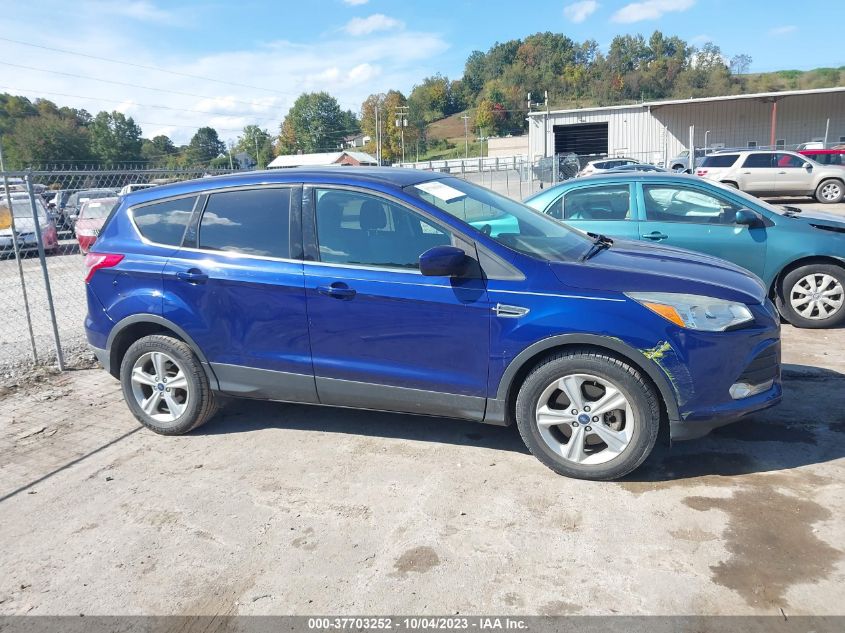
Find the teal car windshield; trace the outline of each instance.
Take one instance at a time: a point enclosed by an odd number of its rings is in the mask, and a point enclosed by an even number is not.
[[[479,186],[456,178],[447,178],[405,186],[405,191],[466,223],[505,246],[521,253],[540,259],[551,261],[571,261],[581,259],[594,243],[586,235],[524,205]]]

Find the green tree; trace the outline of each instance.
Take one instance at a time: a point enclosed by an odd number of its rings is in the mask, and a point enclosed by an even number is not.
[[[165,135],[158,135],[150,139],[142,139],[141,154],[143,159],[151,163],[164,165],[173,157],[178,154],[178,150],[170,138]]]
[[[104,111],[97,114],[90,126],[91,150],[94,155],[100,162],[109,163],[136,161],[141,159],[141,128],[135,124],[133,119],[117,111],[110,113]]]
[[[226,151],[224,143],[219,139],[217,131],[213,128],[209,127],[202,127],[197,130],[186,149],[185,156],[187,163],[192,166],[206,165]]]
[[[309,153],[332,151],[340,147],[345,133],[344,128],[347,123],[346,118],[335,98],[325,92],[303,93],[298,97],[284,119],[280,130],[278,150],[282,154],[290,154],[298,152]]]
[[[244,152],[253,157],[257,164],[258,168],[266,167],[270,160],[273,151],[272,138],[269,132],[256,125],[247,125],[235,143],[235,150],[238,152]]]
[[[89,147],[88,131],[71,120],[50,114],[43,116],[29,116],[15,123],[14,133],[10,136],[8,146],[9,151],[8,164],[16,164],[20,166],[36,165],[48,163],[68,163],[73,164],[92,159]]]

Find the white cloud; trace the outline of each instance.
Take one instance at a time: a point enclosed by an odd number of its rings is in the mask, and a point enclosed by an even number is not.
[[[776,27],[769,30],[768,34],[773,36],[784,35],[792,33],[796,31],[797,27],[794,25],[783,25],[785,26]]]
[[[629,3],[614,13],[611,19],[615,22],[620,23],[632,23],[647,20],[653,20],[661,18],[665,13],[685,11],[689,9],[695,4],[695,0],[641,0],[643,1]]]
[[[107,14],[146,22],[165,23],[172,23],[176,21],[176,16],[171,12],[156,6],[153,3],[146,0],[134,0],[127,2],[96,1],[88,3],[86,8]]]
[[[86,42],[97,42],[96,55],[164,69],[192,76],[167,74],[151,68],[133,67],[8,43],[2,44],[8,60],[25,59],[26,66],[196,95],[176,94],[17,68],[1,66],[0,91],[52,100],[60,106],[83,108],[95,115],[100,110],[118,110],[132,116],[147,138],[166,133],[177,145],[187,143],[199,127],[212,125],[223,140],[235,139],[246,124],[257,124],[275,134],[290,106],[301,93],[325,90],[337,98],[342,108],[358,111],[366,96],[394,88],[408,94],[414,84],[443,68],[441,55],[450,47],[440,34],[410,30],[376,32],[357,39],[352,47],[348,37],[315,37],[306,43],[279,40],[267,42],[247,37],[219,44],[216,53],[206,54],[185,49],[176,38],[153,38],[141,36],[135,29],[124,28],[127,19],[113,14],[67,11],[64,0],[53,0],[55,12],[61,12],[66,31],[75,33],[75,42],[61,47],[86,53]],[[9,32],[20,33],[20,39],[39,45],[55,46],[46,33],[34,26],[44,9],[40,3],[30,3],[3,23]],[[202,76],[242,85],[236,86],[204,80]]]
[[[599,3],[595,0],[581,0],[565,6],[563,11],[566,18],[574,23],[582,23],[599,8]]]
[[[350,6],[357,6],[366,4],[370,1],[368,0],[343,0],[344,3]]]
[[[344,30],[351,35],[356,36],[367,35],[379,31],[400,30],[404,27],[404,23],[394,18],[381,14],[374,14],[365,18],[353,18],[344,26]]]

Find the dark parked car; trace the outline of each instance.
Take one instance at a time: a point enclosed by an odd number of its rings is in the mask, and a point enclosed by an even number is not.
[[[78,217],[80,209],[85,202],[93,199],[113,197],[118,195],[117,190],[110,188],[98,188],[96,189],[88,189],[75,191],[70,195],[64,208],[64,218],[65,222],[68,227],[73,227]]]
[[[531,453],[558,473],[589,479],[612,479],[634,470],[649,455],[663,423],[676,440],[696,436],[781,400],[779,318],[758,278],[731,263],[691,252],[587,235],[496,193],[448,175],[405,169],[324,169],[244,173],[163,186],[127,195],[107,221],[87,258],[87,338],[106,370],[120,380],[127,405],[142,424],[163,435],[183,434],[211,418],[220,395],[443,416],[503,425],[515,422]]]

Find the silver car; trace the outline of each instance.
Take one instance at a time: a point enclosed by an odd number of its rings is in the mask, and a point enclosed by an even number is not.
[[[696,170],[696,175],[720,182],[758,196],[810,196],[822,203],[839,203],[845,195],[845,166],[823,165],[795,152],[787,151],[734,151],[717,153],[705,158]]]

